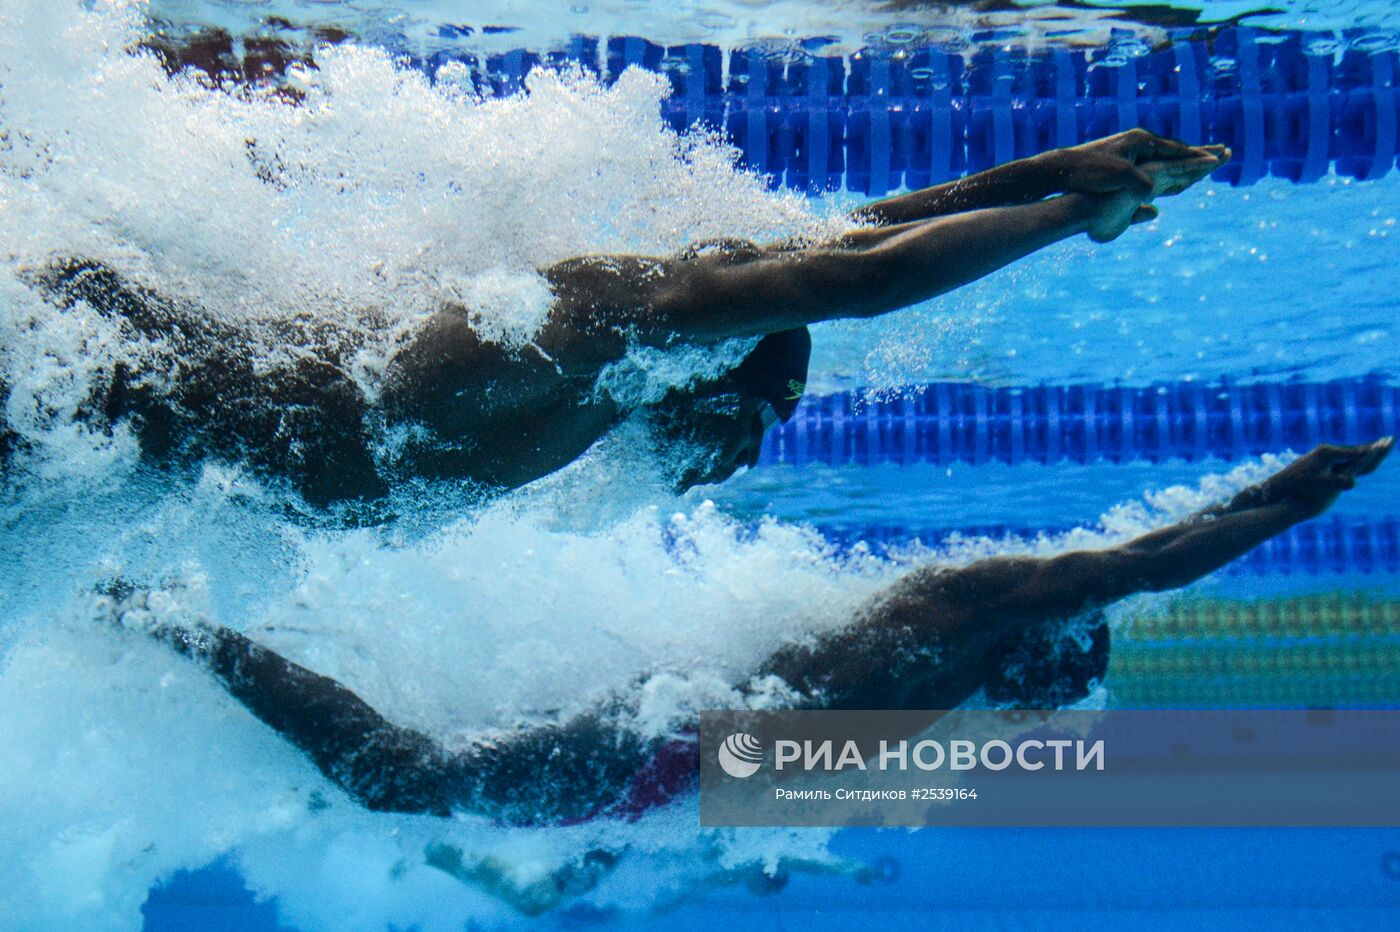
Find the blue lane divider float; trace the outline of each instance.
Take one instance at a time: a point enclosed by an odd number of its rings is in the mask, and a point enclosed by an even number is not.
[[[1232,576],[1311,576],[1352,574],[1376,575],[1400,573],[1400,517],[1333,516],[1301,524],[1270,540],[1229,565],[1223,572]],[[956,538],[1032,539],[1041,534],[1058,534],[1071,529],[1037,529],[995,525],[955,528],[924,527],[890,524],[819,524],[815,526],[829,541],[848,548],[861,542],[880,551],[917,542],[936,548]]]
[[[797,41],[782,55],[767,49],[724,50],[703,44],[664,47],[636,37],[596,39],[578,36],[562,49],[546,53],[519,51],[485,57],[444,50],[420,64],[431,74],[448,59],[468,63],[483,95],[515,93],[532,67],[574,64],[613,79],[631,65],[666,74],[674,90],[662,113],[677,130],[702,122],[723,130],[741,150],[746,166],[770,174],[773,183],[815,192],[841,187],[872,195],[933,184],[1006,161],[1138,126],[1192,142],[1228,143],[1237,156],[1216,178],[1232,184],[1250,184],[1268,175],[1313,182],[1333,167],[1345,177],[1376,179],[1393,168],[1400,145],[1400,99],[1395,44],[1363,31],[1336,33],[1272,32],[1229,27],[1204,42],[1185,37],[1142,55],[1126,55],[1113,47],[1089,50],[982,49],[971,54],[911,45],[865,49],[846,58],[813,56]]]
[[[791,420],[768,432],[759,464],[901,464],[1111,462],[1223,459],[1228,460],[1291,449],[1301,452],[1319,443],[1358,443],[1400,433],[1400,389],[1384,380],[1367,377],[1318,382],[1185,382],[1137,387],[1104,386],[1089,384],[992,387],[970,383],[940,382],[914,388],[891,401],[868,401],[851,392],[805,398]]]

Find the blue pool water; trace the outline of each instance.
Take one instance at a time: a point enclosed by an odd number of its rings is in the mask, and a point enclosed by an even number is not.
[[[674,904],[659,918],[672,928],[708,928],[739,921],[745,928],[768,929],[1000,928],[1079,929],[1091,924],[1152,929],[1273,928],[1284,922],[1339,930],[1388,928],[1400,895],[1394,830],[1142,830],[950,829],[912,834],[847,829],[832,846],[841,853],[873,862],[898,862],[898,875],[888,882],[851,891],[819,878],[796,876],[782,892],[759,897],[746,890],[711,891]],[[221,864],[173,879],[154,891],[144,907],[146,930],[280,930],[275,903],[255,902],[235,868]],[[585,906],[539,923],[544,927],[647,927],[655,920]]]
[[[644,681],[654,727],[691,717],[773,640],[824,630],[913,561],[1102,544],[1182,516],[1262,473],[1259,452],[1220,444],[1191,457],[1122,455],[1027,462],[919,454],[911,462],[767,463],[724,484],[673,496],[634,435],[622,430],[573,467],[500,500],[464,500],[459,489],[412,489],[384,527],[347,528],[306,519],[286,493],[227,463],[182,483],[140,467],[127,436],[86,433],[74,418],[96,373],[127,358],[97,316],[59,315],[33,297],[22,270],[77,248],[243,325],[297,313],[356,329],[352,308],[378,307],[389,324],[366,330],[358,365],[371,383],[394,326],[410,327],[434,299],[468,296],[502,334],[529,327],[540,301],[532,268],[586,251],[664,252],[720,233],[762,238],[832,229],[857,193],[810,195],[737,170],[720,140],[682,142],[662,118],[678,67],[533,80],[531,93],[485,103],[473,96],[502,68],[586,48],[600,70],[656,47],[760,58],[782,74],[822,57],[834,72],[927,49],[970,63],[1060,53],[1104,71],[1190,46],[1218,77],[1213,99],[1239,99],[1238,25],[1260,49],[1297,45],[1336,88],[1393,89],[1400,22],[1386,3],[1287,1],[1253,13],[1240,4],[1028,6],[1015,12],[853,2],[480,4],[467,16],[454,3],[156,0],[142,6],[15,0],[0,14],[0,380],[11,387],[6,417],[32,447],[24,476],[0,489],[0,927],[22,929],[405,929],[629,927],[823,929],[910,927],[1389,927],[1400,904],[1400,834],[1395,830],[702,830],[692,797],[633,822],[537,829],[363,812],[192,665],[89,620],[93,586],[118,577],[167,587],[180,610],[208,614],[351,686],[384,713],[451,743],[542,720]],[[994,388],[1297,385],[1361,379],[1396,387],[1400,188],[1392,157],[1382,178],[1332,170],[1315,182],[1207,180],[1113,244],[1061,243],[951,295],[875,320],[818,325],[807,400],[846,391],[861,405],[921,399],[941,382]],[[1173,598],[1132,599],[1115,614],[1115,660],[1099,704],[1400,706],[1400,630],[1340,635],[1321,619],[1281,640],[1293,672],[1230,672],[1210,682],[1134,663],[1151,657],[1251,658],[1257,644],[1205,628],[1165,637],[1152,620],[1191,617],[1182,604],[1356,599],[1386,607],[1400,597],[1394,547],[1400,467],[1391,463],[1317,524]],[[425,855],[445,844],[525,885],[599,847],[622,854],[615,870],[541,917],[526,918],[482,882],[454,878]],[[227,55],[310,106],[270,97],[179,81],[124,46],[173,47],[218,28],[229,37]],[[676,376],[665,359],[635,358],[619,385],[645,395]],[[1378,104],[1347,131],[1379,151],[1389,129]],[[876,867],[881,878],[867,884],[811,865]],[[1344,417],[1299,435],[1340,441]],[[248,166],[274,164],[287,183],[273,186]],[[254,342],[246,350],[275,368],[278,348]],[[313,47],[317,70],[293,63]],[[724,83],[714,99],[750,92]]]

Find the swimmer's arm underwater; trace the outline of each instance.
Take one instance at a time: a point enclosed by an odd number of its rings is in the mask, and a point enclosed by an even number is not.
[[[1190,165],[1202,160],[1212,170],[1227,161],[1231,153],[1223,146],[1194,147],[1138,128],[1077,146],[1051,150],[1001,165],[951,182],[876,201],[852,211],[851,218],[885,227],[966,211],[1031,203],[1061,193],[1111,194],[1123,190],[1134,191],[1141,199],[1148,199],[1154,190],[1153,178],[1138,164],[1177,160]]]
[[[984,560],[959,569],[922,568],[891,587],[845,630],[814,643],[781,649],[756,672],[781,676],[818,708],[955,708],[977,692],[997,663],[996,646],[1009,634],[1031,631],[1136,593],[1180,587],[1201,578],[1294,524],[1320,515],[1360,477],[1374,471],[1394,447],[1392,437],[1354,447],[1319,447],[1264,482],[1243,490],[1229,503],[1109,550],[1072,552],[1048,559],[1015,557]],[[114,605],[113,614],[122,624],[140,628],[208,667],[236,700],[311,758],[324,775],[369,809],[440,815],[471,810],[514,822],[576,819],[608,811],[657,751],[658,741],[645,741],[618,724],[614,710],[603,709],[456,753],[426,736],[388,721],[341,684],[291,662],[237,633],[210,623],[171,623],[137,594]]]
[[[1267,480],[1243,490],[1229,502],[1107,550],[1069,552],[1050,558],[1006,557],[983,560],[953,571],[934,566],[916,570],[879,598],[858,623],[812,645],[790,647],[773,658],[765,668],[802,692],[819,697],[823,706],[847,709],[954,708],[974,693],[996,669],[995,647],[1009,636],[1101,608],[1135,593],[1174,590],[1201,579],[1294,525],[1321,515],[1360,477],[1374,472],[1395,445],[1392,437],[1351,447],[1319,446]]]
[[[1042,162],[1015,163],[974,178],[871,205],[856,217],[887,225],[857,230],[829,242],[797,248],[788,243],[736,251],[718,250],[671,259],[624,256],[583,257],[562,262],[545,271],[558,300],[536,344],[562,363],[603,351],[607,334],[627,334],[645,344],[712,343],[728,338],[760,336],[828,320],[873,317],[916,304],[976,280],[1042,248],[1082,232],[1101,242],[1114,239],[1130,225],[1152,219],[1157,211],[1146,200],[1180,192],[1225,163],[1229,150],[1189,148],[1146,134],[1129,133],[1076,149],[1048,153]]]
[[[1099,210],[1098,198],[1074,194],[1019,206],[980,210],[893,226],[876,231],[858,231],[835,242],[798,249],[761,249],[739,260],[722,253],[675,261],[615,257],[571,260],[546,272],[558,298],[551,318],[534,342],[557,360],[596,347],[599,336],[608,331],[629,333],[644,344],[665,347],[680,343],[713,343],[736,337],[754,337],[834,319],[874,317],[923,301],[971,282],[1037,250],[1088,229]]]
[[[294,663],[237,632],[208,622],[175,623],[149,602],[151,594],[138,592],[114,604],[114,614],[121,625],[140,629],[207,668],[242,706],[305,754],[328,779],[369,810],[448,816],[457,811],[487,813],[510,822],[584,817],[616,801],[620,789],[645,765],[653,748],[601,712],[582,715],[561,724],[540,727],[462,751],[452,752],[421,732],[391,723],[341,683]]]

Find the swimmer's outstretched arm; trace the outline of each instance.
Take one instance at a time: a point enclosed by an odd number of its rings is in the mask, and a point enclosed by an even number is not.
[[[1392,437],[1354,447],[1320,446],[1265,481],[1242,491],[1228,503],[1108,550],[1071,552],[1047,559],[1012,557],[984,560],[954,571],[931,567],[915,571],[877,600],[856,624],[815,644],[787,648],[770,660],[765,669],[826,706],[837,708],[954,708],[976,692],[997,666],[993,648],[1010,636],[1044,624],[1065,620],[1139,592],[1158,592],[1185,586],[1218,569],[1295,524],[1319,516],[1360,477],[1375,471],[1395,444]]]
[[[566,366],[585,365],[594,354],[605,363],[618,355],[614,334],[629,334],[644,344],[663,347],[683,343],[714,343],[728,338],[760,336],[827,320],[874,317],[924,301],[971,282],[1053,243],[1087,231],[1112,200],[1102,195],[1067,194],[1029,204],[978,210],[851,234],[842,241],[798,249],[766,249],[739,260],[720,252],[683,260],[613,257],[570,260],[547,271],[557,299],[548,322],[535,338],[536,345]]]
[[[1229,151],[1223,146],[1194,147],[1138,128],[1073,147],[1056,149],[989,169],[951,182],[872,202],[851,212],[851,218],[887,227],[965,211],[1030,203],[1061,193],[1108,194],[1131,189],[1144,199],[1153,191],[1153,179],[1137,165],[1166,160],[1195,160],[1208,157],[1222,164],[1229,159]]]
[[[369,809],[449,815],[451,800],[444,795],[451,758],[439,745],[418,732],[392,724],[343,685],[292,662],[235,631],[206,622],[149,621],[145,594],[139,593],[113,607],[119,624],[145,629],[152,636],[205,666],[246,709],[308,756],[326,777]]]
[[[922,218],[854,232],[831,242],[798,248],[783,244],[737,254],[723,250],[677,259],[619,256],[574,258],[544,271],[558,299],[535,344],[566,367],[616,357],[616,335],[624,332],[648,345],[667,346],[680,342],[710,343],[733,337],[757,336],[833,319],[873,317],[916,304],[976,280],[1046,246],[1084,232],[1100,242],[1113,239],[1133,223],[1149,220],[1157,213],[1145,199],[1180,192],[1224,163],[1228,151],[1192,149],[1192,156],[1138,161],[1096,150],[1077,158],[1091,166],[1107,161],[1116,166],[1117,181],[1104,180],[1096,168],[1068,174],[1053,186],[1047,179],[1028,181],[1040,169],[1011,167],[985,184],[989,201],[1010,197],[1013,204],[939,215],[942,211],[983,200],[979,187],[917,193],[872,208],[876,221],[911,216]],[[1047,185],[1064,190],[1070,180],[1081,189],[1035,200]]]
[[[140,629],[206,667],[241,705],[309,757],[323,774],[368,810],[446,816],[458,811],[484,813],[512,822],[551,821],[588,816],[617,801],[620,791],[648,760],[653,746],[614,724],[608,709],[577,717],[562,724],[539,727],[459,751],[450,750],[421,732],[390,722],[345,686],[295,663],[239,633],[211,622],[174,622],[149,606],[150,593],[139,593],[112,604],[113,617],[122,626]]]

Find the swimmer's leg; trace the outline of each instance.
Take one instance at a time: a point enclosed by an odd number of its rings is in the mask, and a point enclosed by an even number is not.
[[[458,846],[434,843],[425,850],[426,863],[471,886],[484,890],[523,914],[537,917],[593,890],[618,864],[623,854],[605,849],[595,849],[536,878],[522,879],[512,865],[491,855],[470,861]],[[711,890],[742,886],[755,896],[780,893],[795,874],[849,879],[861,885],[894,881],[899,867],[891,860],[882,858],[873,863],[852,859],[819,860],[798,858],[783,858],[774,870],[752,865],[716,869],[664,905],[669,909]]]
[[[822,876],[850,880],[862,885],[893,881],[898,873],[897,864],[890,859],[881,858],[872,863],[850,858],[837,858],[830,860],[819,860],[807,858],[782,858],[774,869],[752,865],[721,869],[706,877],[705,886],[721,888],[743,885],[754,895],[772,895],[784,890],[794,875]]]

